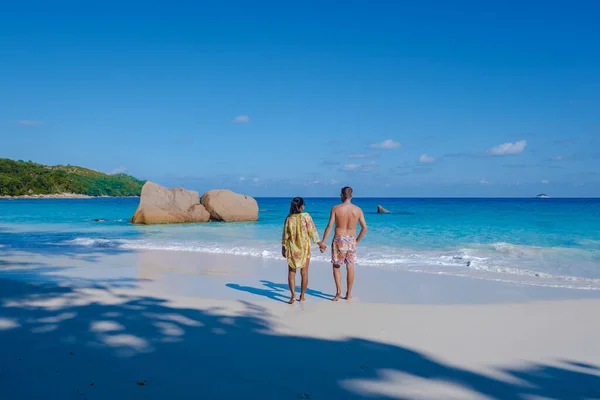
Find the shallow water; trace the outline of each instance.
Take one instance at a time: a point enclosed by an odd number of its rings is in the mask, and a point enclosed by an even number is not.
[[[359,266],[367,268],[381,268],[467,276],[527,284],[600,290],[600,199],[356,199],[355,203],[364,209],[369,231],[359,248]],[[94,250],[111,251],[146,249],[236,254],[279,259],[282,224],[289,207],[289,199],[259,198],[260,218],[259,222],[230,224],[218,223],[159,226],[134,226],[128,222],[137,206],[138,199],[74,199],[0,200],[0,255],[13,249],[40,253],[47,252],[64,253]],[[306,209],[312,216],[321,235],[326,225],[330,208],[339,200],[308,198]],[[391,214],[376,214],[378,204],[390,210]],[[321,255],[315,247],[314,259],[327,260],[327,254]]]

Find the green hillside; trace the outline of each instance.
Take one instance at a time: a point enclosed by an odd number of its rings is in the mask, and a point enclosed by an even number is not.
[[[119,174],[109,175],[81,167],[71,166],[47,166],[30,162],[12,160],[0,158],[0,195],[7,195],[16,196],[30,194],[44,194],[73,193],[94,196],[139,196],[144,182],[126,174]]]

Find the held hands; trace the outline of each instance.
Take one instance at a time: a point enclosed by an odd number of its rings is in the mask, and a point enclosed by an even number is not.
[[[318,243],[320,250],[321,251],[319,252],[324,253],[327,248],[327,247],[324,243],[320,242]]]

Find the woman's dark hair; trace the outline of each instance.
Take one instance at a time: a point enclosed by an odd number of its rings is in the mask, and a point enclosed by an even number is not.
[[[300,197],[296,197],[292,200],[290,208],[290,215],[297,214],[301,213],[301,208],[304,204],[304,199]]]

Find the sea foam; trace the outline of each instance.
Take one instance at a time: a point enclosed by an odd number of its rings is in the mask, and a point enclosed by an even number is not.
[[[418,272],[464,276],[515,283],[554,287],[563,287],[592,290],[600,290],[600,279],[570,275],[553,274],[518,265],[527,261],[523,259],[542,252],[555,253],[574,251],[572,249],[547,249],[530,246],[515,245],[508,243],[494,243],[488,246],[474,244],[472,248],[465,248],[443,251],[416,251],[412,249],[359,247],[359,257],[358,266],[371,267]],[[109,239],[81,237],[62,243],[66,245],[93,247],[100,249],[109,249],[114,248],[128,250],[174,251],[256,257],[281,261],[280,247],[276,245],[255,243],[251,246],[232,243],[227,244],[195,241],[169,241],[118,239]],[[329,252],[322,254],[315,250],[313,254],[313,261],[330,262]],[[490,249],[495,249],[501,255],[497,258],[490,254]]]

